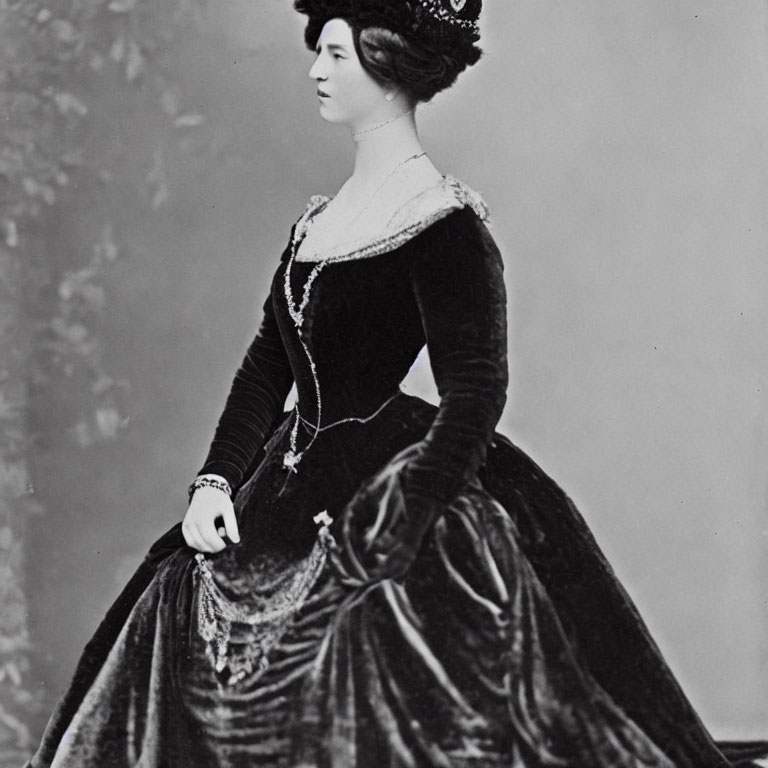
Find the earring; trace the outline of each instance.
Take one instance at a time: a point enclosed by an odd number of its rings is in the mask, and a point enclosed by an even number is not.
[[[385,97],[385,99],[389,102],[393,101],[395,97],[395,94],[393,93],[387,93]]]

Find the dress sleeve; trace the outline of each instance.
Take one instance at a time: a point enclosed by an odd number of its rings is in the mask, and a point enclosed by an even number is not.
[[[410,266],[413,293],[419,309],[440,401],[435,419],[422,440],[405,448],[362,485],[346,508],[339,527],[339,546],[332,555],[341,579],[354,586],[387,577],[404,578],[419,549],[423,537],[433,522],[475,477],[483,462],[506,400],[507,383],[506,298],[500,253],[483,222],[471,209],[461,209],[429,227],[419,254],[415,254]]]
[[[198,474],[216,474],[225,478],[234,490],[239,486],[256,453],[263,444],[272,425],[281,412],[293,382],[292,372],[279,330],[270,295],[263,306],[263,318],[257,333],[236,373],[205,462]]]
[[[484,463],[487,450],[505,403],[508,381],[506,295],[503,277],[503,263],[498,249],[486,226],[471,209],[464,208],[434,225],[426,248],[412,261],[411,272],[413,290],[420,312],[432,368],[440,399],[437,415],[416,454],[406,465],[403,480],[406,497],[449,504]]]

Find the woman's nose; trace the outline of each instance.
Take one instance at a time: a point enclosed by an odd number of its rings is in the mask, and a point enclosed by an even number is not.
[[[309,77],[315,80],[320,81],[325,79],[320,57],[318,56],[315,60],[312,66],[309,71]]]

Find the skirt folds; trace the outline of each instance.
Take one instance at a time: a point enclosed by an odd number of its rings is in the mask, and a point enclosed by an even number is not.
[[[97,630],[29,768],[190,768],[547,768],[712,768],[732,765],[712,740],[670,672],[636,610],[571,501],[533,461],[502,436],[496,436],[481,474],[441,511],[422,542],[410,571],[401,580],[368,578],[348,533],[372,507],[385,517],[402,494],[400,482],[408,451],[397,454],[367,484],[365,502],[337,506],[287,491],[280,459],[287,443],[288,422],[282,422],[236,504],[245,542],[219,556],[203,556],[186,547],[178,525],[160,539]],[[302,532],[300,547],[281,544],[274,521],[296,512],[297,503],[307,507],[301,518],[326,506],[332,514]],[[421,406],[398,417],[398,433],[384,445],[389,457],[413,422],[427,424],[432,411]],[[348,468],[353,460],[335,457],[335,465]],[[251,521],[261,515],[268,521],[262,529]]]

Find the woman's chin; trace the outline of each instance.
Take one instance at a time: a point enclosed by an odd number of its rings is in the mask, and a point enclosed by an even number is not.
[[[319,111],[320,117],[325,121],[332,124],[343,125],[347,123],[344,117],[335,112],[334,110],[324,103],[321,103]]]

